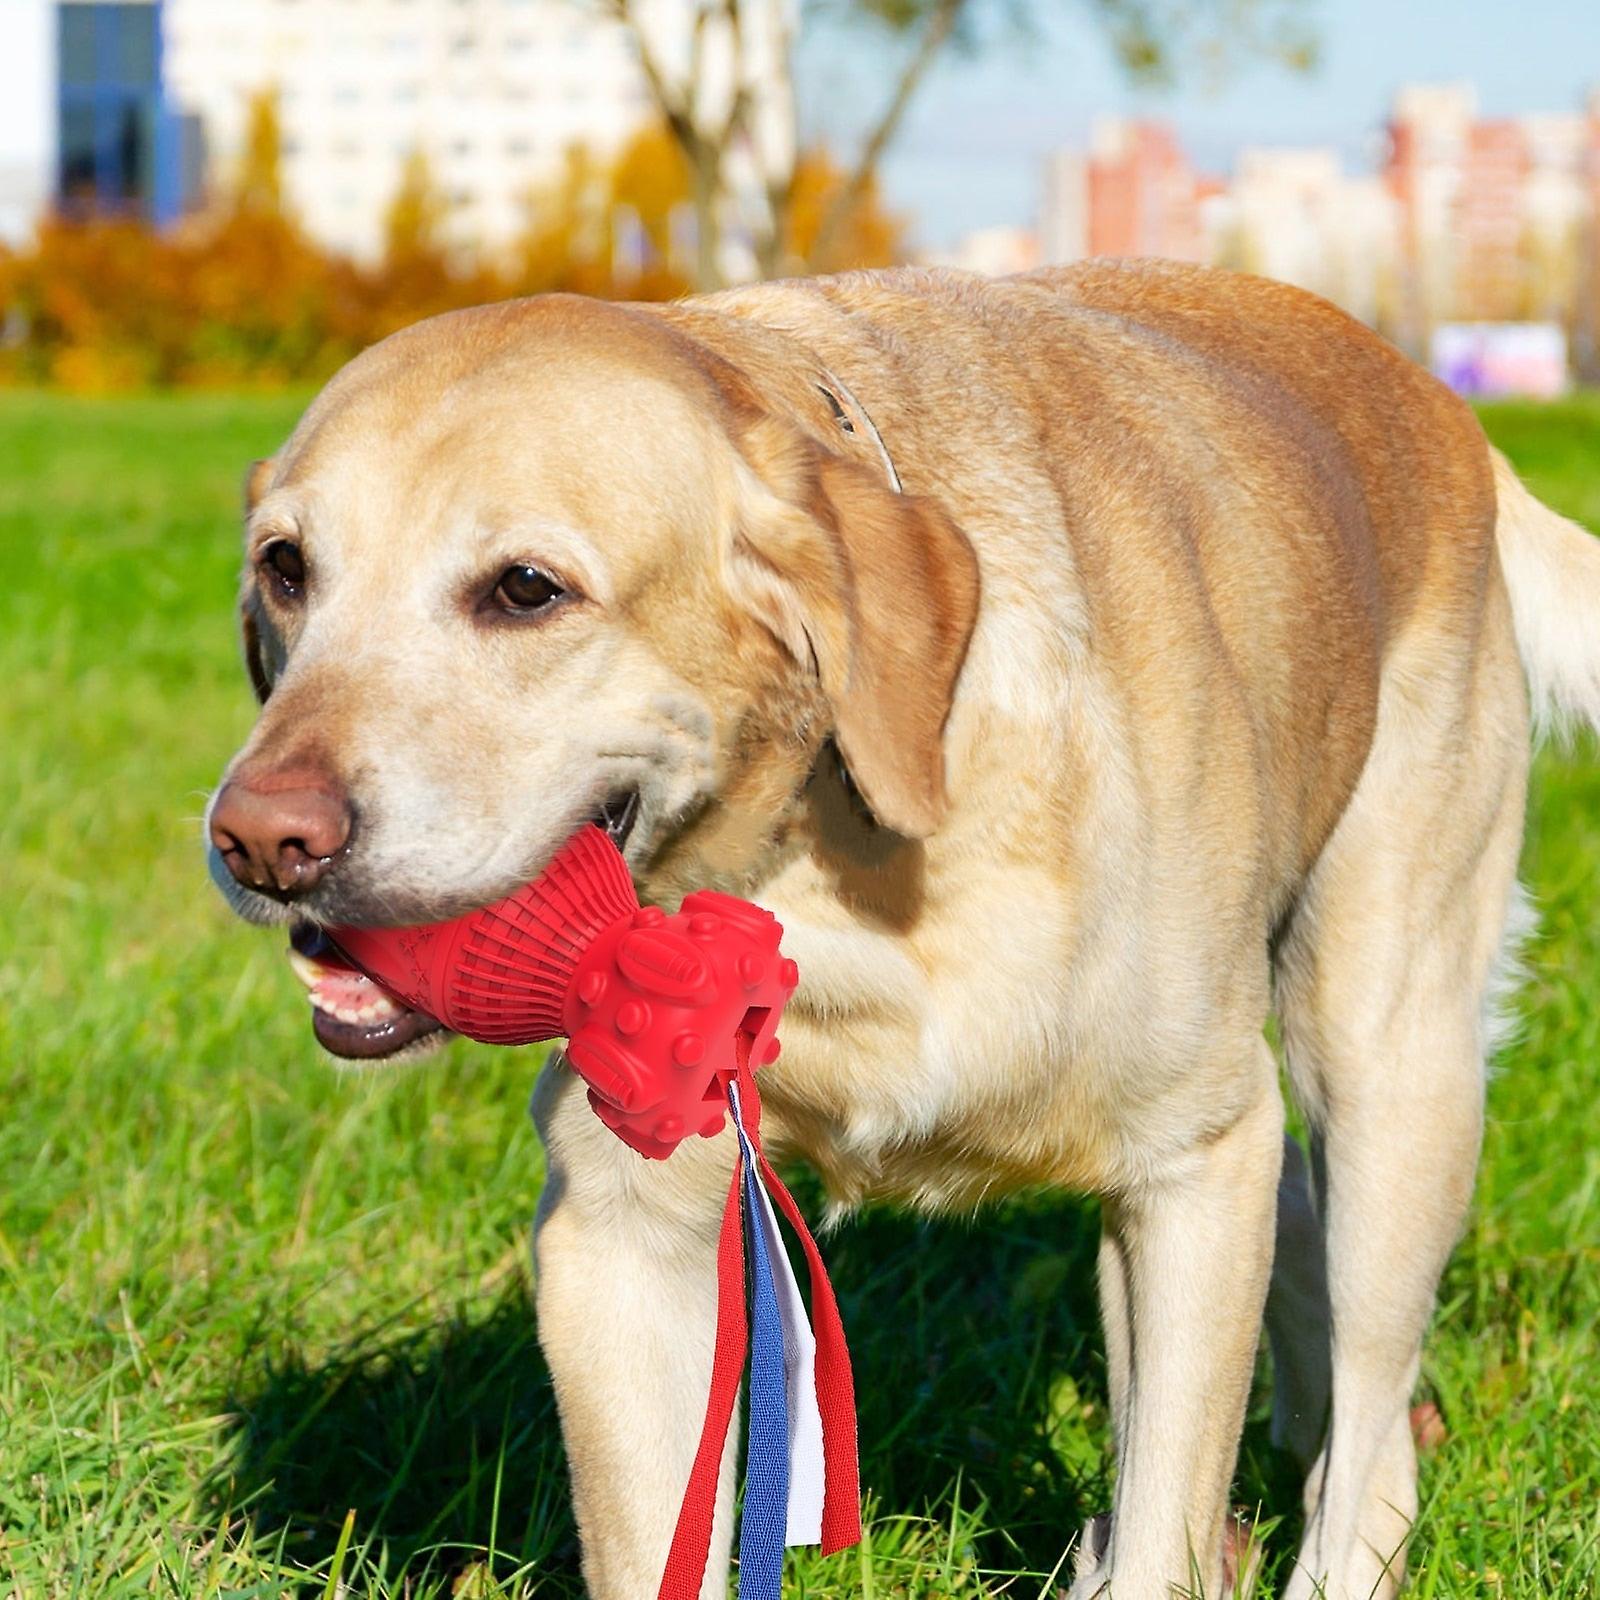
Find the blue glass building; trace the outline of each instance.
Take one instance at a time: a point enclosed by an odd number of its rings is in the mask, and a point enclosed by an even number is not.
[[[166,99],[162,68],[162,0],[59,0],[56,9],[58,77],[58,140],[57,203],[66,215],[128,214],[159,224],[172,220],[182,208],[184,183],[181,125]]]

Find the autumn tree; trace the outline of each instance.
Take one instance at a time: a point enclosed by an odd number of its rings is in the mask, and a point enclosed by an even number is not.
[[[253,93],[247,103],[245,138],[230,198],[231,208],[242,213],[276,216],[284,213],[282,172],[283,140],[277,88],[269,87]]]
[[[448,236],[449,203],[424,149],[413,146],[402,163],[400,179],[384,213],[381,256],[375,267],[350,275],[347,292],[362,302],[366,329],[379,337],[417,320],[462,305],[498,298],[505,292],[498,275],[480,259],[456,247]]]
[[[422,259],[439,259],[445,254],[443,231],[448,209],[447,201],[436,181],[426,153],[419,145],[408,152],[402,165],[400,181],[386,209],[383,229],[385,261],[393,265]]]
[[[1577,298],[1577,334],[1575,363],[1580,380],[1591,385],[1600,382],[1600,184],[1593,191],[1591,207],[1585,230],[1583,261]]]
[[[611,234],[609,173],[582,145],[567,150],[558,176],[529,196],[529,226],[516,252],[513,278],[517,292],[532,293],[558,290],[601,295],[611,294]]]
[[[663,123],[652,122],[639,129],[618,154],[610,172],[610,201],[635,218],[652,252],[661,262],[674,263],[680,251],[675,233],[677,221],[691,201],[694,177],[680,145]]]
[[[827,149],[818,147],[802,153],[796,163],[784,216],[784,232],[780,239],[782,261],[800,263],[817,272],[890,265],[903,257],[903,223],[881,207],[875,173],[858,182],[833,161]]]

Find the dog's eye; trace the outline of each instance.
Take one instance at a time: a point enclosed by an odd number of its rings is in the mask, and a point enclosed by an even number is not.
[[[505,609],[517,612],[528,612],[542,610],[558,600],[566,591],[549,575],[532,566],[519,565],[508,568],[500,577],[495,592],[495,599]]]
[[[261,556],[261,565],[282,592],[290,596],[298,596],[305,582],[306,570],[303,554],[299,545],[289,540],[275,540],[266,547]]]

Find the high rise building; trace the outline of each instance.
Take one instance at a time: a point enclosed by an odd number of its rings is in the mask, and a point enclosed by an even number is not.
[[[1377,177],[1348,175],[1336,149],[1314,148],[1248,148],[1239,152],[1233,180],[1202,205],[1210,259],[1233,268],[1264,274],[1319,293],[1372,324],[1386,324],[1392,309],[1398,270],[1397,207]]]
[[[1451,228],[1470,129],[1477,116],[1477,96],[1470,83],[1407,85],[1396,96],[1388,129],[1388,151],[1383,175],[1398,206],[1405,289],[1397,320],[1400,341],[1414,350],[1423,347],[1429,329],[1447,313],[1453,297],[1457,260]]]
[[[21,242],[31,230],[36,219],[50,203],[55,190],[57,133],[54,9],[46,0],[7,0],[0,8],[0,244]]]
[[[1170,127],[1155,121],[1112,118],[1097,121],[1092,136],[1088,175],[1090,206],[1089,254],[1156,255],[1187,260],[1203,259],[1203,242],[1199,224],[1197,176]]]
[[[1060,152],[1045,164],[1038,231],[1042,259],[1062,262],[1092,255],[1161,255],[1204,260],[1293,282],[1333,300],[1420,356],[1428,351],[1443,324],[1539,321],[1568,339],[1582,371],[1600,376],[1600,88],[1579,112],[1542,112],[1484,120],[1471,84],[1407,84],[1396,96],[1377,173],[1349,174],[1336,149],[1245,148],[1226,183],[1196,175],[1169,129],[1150,122],[1102,122],[1087,153]]]
[[[24,238],[42,211],[54,203],[66,211],[139,215],[158,224],[175,217],[184,200],[183,123],[167,99],[163,67],[162,0],[7,0],[0,8],[0,240]]]
[[[1590,166],[1600,158],[1600,119],[1591,113],[1542,113],[1482,120],[1469,85],[1419,85],[1400,90],[1391,120],[1384,178],[1400,209],[1400,235],[1408,288],[1401,337],[1417,347],[1441,321],[1549,318],[1571,322],[1578,307],[1585,254],[1598,210]]]
[[[1040,253],[1045,261],[1066,261],[1095,255],[1162,256],[1195,261],[1204,259],[1205,243],[1200,221],[1201,183],[1169,126],[1155,121],[1104,117],[1094,124],[1088,155],[1060,151],[1047,160],[1040,224]]]
[[[1044,162],[1043,185],[1038,228],[1040,258],[1047,263],[1067,263],[1089,255],[1089,163],[1085,156],[1075,151],[1063,150],[1049,154]]]
[[[1525,129],[1518,121],[1511,118],[1475,121],[1469,126],[1459,156],[1459,173],[1449,219],[1449,235],[1454,269],[1448,313],[1473,320],[1512,320],[1529,314],[1524,291],[1524,249],[1527,226],[1526,199],[1532,160]]]
[[[56,198],[65,212],[129,213],[160,224],[175,218],[181,205],[180,122],[167,101],[162,66],[162,0],[146,4],[121,3],[117,0],[64,0],[56,6],[57,157]]]
[[[1029,271],[1041,264],[1039,239],[1033,231],[1025,228],[1002,225],[970,231],[948,249],[929,253],[923,260],[929,265],[948,267],[992,277],[1002,277]]]

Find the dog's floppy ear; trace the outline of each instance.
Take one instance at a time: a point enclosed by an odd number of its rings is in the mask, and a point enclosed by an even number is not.
[[[253,461],[248,469],[243,482],[244,511],[247,517],[255,510],[269,486],[277,465],[275,459],[270,457]]]
[[[263,620],[259,613],[259,601],[252,588],[241,600],[240,615],[243,656],[253,690],[259,703],[265,704],[272,690],[273,673],[269,664],[266,641],[263,637]]]
[[[240,605],[240,614],[243,654],[253,689],[259,702],[264,704],[271,692],[272,678],[262,633],[263,623],[254,584],[247,579]],[[247,518],[255,509],[269,486],[276,464],[272,458],[255,460],[246,473],[243,485],[244,512]]]
[[[936,501],[896,492],[879,470],[845,459],[769,416],[749,427],[741,441],[756,482],[747,485],[732,560],[736,592],[800,664],[814,668],[833,714],[835,738],[851,777],[878,821],[904,836],[924,838],[940,824],[946,805],[943,732],[976,617],[979,584],[976,558],[970,542]]]

